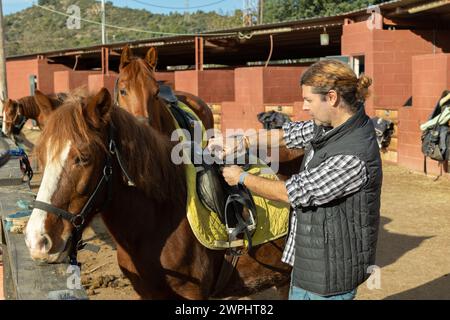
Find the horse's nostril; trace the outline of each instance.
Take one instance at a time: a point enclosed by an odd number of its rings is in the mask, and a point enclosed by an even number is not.
[[[52,246],[52,242],[50,238],[47,234],[44,234],[40,240],[39,241],[39,248],[44,252],[49,252]]]

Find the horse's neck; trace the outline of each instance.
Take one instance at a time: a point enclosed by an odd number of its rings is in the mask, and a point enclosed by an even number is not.
[[[152,104],[155,108],[154,117],[150,111],[149,113],[150,117],[149,121],[151,126],[153,126],[157,130],[165,135],[170,137],[172,133],[176,128],[175,127],[174,120],[166,104],[163,100],[158,98],[154,100]]]
[[[36,104],[33,97],[29,96],[18,100],[20,111],[23,116],[28,119],[32,119],[37,120],[38,117],[40,113],[40,109],[39,108]]]
[[[117,139],[121,148],[120,153],[124,160],[125,166],[129,167],[127,171],[131,174],[131,178],[137,179],[136,186],[144,191],[147,196],[155,196],[160,199],[169,197],[172,193],[175,179],[182,179],[180,185],[184,186],[184,167],[174,163],[171,158],[174,144],[167,135],[146,123],[136,123],[136,118],[122,109],[118,108],[111,115],[113,122],[118,134]],[[137,150],[140,150],[139,157],[139,161],[135,158]],[[172,180],[172,184],[167,182]]]
[[[138,125],[143,131],[135,135],[131,134],[124,140],[120,140],[120,133],[129,130],[139,131],[137,126],[126,125],[122,122],[122,125],[115,124],[118,134],[119,144],[122,148],[120,152],[121,162],[135,184],[135,187],[129,187],[124,182],[119,163],[117,162],[114,170],[121,173],[115,175],[112,201],[108,209],[102,215],[103,220],[119,245],[127,251],[132,243],[146,241],[150,238],[154,241],[160,241],[159,237],[164,235],[165,239],[176,230],[182,220],[186,218],[186,206],[187,192],[183,165],[176,165],[171,159],[171,146],[167,137],[147,124]],[[135,150],[141,148],[140,157],[136,158]],[[126,166],[132,162],[136,166],[132,168]]]

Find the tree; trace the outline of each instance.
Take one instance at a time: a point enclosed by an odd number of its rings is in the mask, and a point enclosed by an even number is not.
[[[45,6],[53,5],[57,5],[59,1],[57,0],[38,0],[38,5]]]
[[[352,1],[340,0],[265,0],[264,5],[264,22],[269,23],[302,19],[323,16],[330,16],[355,10],[364,8],[374,4],[379,4],[388,0],[356,0]]]

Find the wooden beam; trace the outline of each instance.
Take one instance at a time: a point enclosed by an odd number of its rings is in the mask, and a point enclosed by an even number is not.
[[[204,58],[204,41],[203,37],[195,37],[195,68],[197,71],[201,71],[203,70]]]
[[[39,264],[31,259],[28,249],[25,244],[24,235],[10,232],[6,229],[4,217],[9,214],[22,210],[15,205],[18,200],[25,200],[31,202],[34,198],[32,194],[27,190],[28,186],[23,186],[5,187],[0,187],[0,215],[3,233],[5,239],[6,249],[2,254],[7,256],[8,268],[12,282],[12,287],[5,294],[17,299],[34,300],[59,299],[76,300],[88,298],[83,288],[75,289],[68,285],[70,281],[69,277],[73,276],[74,272],[70,270],[68,264]]]
[[[102,74],[107,75],[109,75],[109,48],[107,47],[102,47],[101,55],[102,63]]]

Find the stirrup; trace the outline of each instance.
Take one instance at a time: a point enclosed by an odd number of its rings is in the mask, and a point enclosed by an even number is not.
[[[248,251],[252,250],[252,237],[253,233],[256,229],[256,220],[253,213],[254,210],[251,209],[252,205],[248,205],[248,203],[243,199],[241,195],[237,194],[231,194],[227,199],[225,207],[225,225],[227,232],[228,239],[229,243],[237,239],[240,234],[247,238],[248,246]],[[230,204],[232,204],[234,208],[233,212],[237,221],[236,227],[230,227],[228,221],[228,217],[227,212]],[[247,209],[249,213],[249,218],[250,222],[245,221],[241,214],[243,214],[236,209],[235,203],[241,204],[243,208],[242,210]],[[240,256],[243,253],[239,253]],[[237,255],[235,252],[233,254]]]

